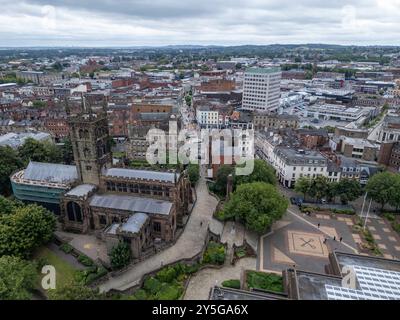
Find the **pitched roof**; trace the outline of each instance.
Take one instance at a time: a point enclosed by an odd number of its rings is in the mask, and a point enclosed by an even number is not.
[[[118,168],[110,168],[105,172],[104,176],[109,177],[115,177],[132,179],[145,180],[161,181],[168,182],[175,182],[175,172],[165,172],[145,170],[128,169]],[[179,180],[179,175],[180,174],[176,173],[176,179]]]
[[[96,189],[96,186],[91,184],[81,184],[67,192],[66,195],[67,196],[82,197],[86,196],[91,192]]]
[[[59,164],[46,163],[34,162],[30,162],[28,166],[24,172],[24,179],[29,180],[50,182],[53,183],[62,183],[66,184],[71,183],[78,179],[78,175],[77,171],[76,166],[67,165]]]
[[[147,214],[139,212],[129,217],[129,218],[126,222],[122,224],[121,229],[122,232],[136,233],[140,231],[143,226],[149,218]]]
[[[124,196],[111,194],[106,194],[102,195],[94,195],[90,202],[90,206],[104,208],[126,211],[134,212],[135,213],[140,212],[150,214],[169,215],[173,205],[172,202],[139,197],[128,196]]]

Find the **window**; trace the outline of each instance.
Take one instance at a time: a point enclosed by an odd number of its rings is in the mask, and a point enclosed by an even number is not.
[[[161,223],[159,222],[153,222],[153,230],[156,232],[160,233],[161,231]]]
[[[67,213],[69,221],[80,222],[82,222],[82,216],[81,207],[75,202],[69,202],[67,205]]]
[[[106,216],[104,215],[99,215],[99,223],[102,225],[106,225],[107,223]]]

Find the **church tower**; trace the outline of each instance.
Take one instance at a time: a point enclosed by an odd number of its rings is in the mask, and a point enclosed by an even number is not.
[[[95,113],[82,95],[81,111],[74,115],[70,115],[69,107],[66,103],[66,109],[68,116],[68,121],[70,129],[70,136],[72,144],[75,163],[77,167],[78,176],[82,183],[89,184],[99,185],[100,181],[100,176],[103,169],[110,168],[112,164],[112,159],[111,148],[106,109],[106,101],[104,101],[102,110]]]

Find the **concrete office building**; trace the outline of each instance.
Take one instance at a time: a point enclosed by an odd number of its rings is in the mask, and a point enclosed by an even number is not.
[[[276,112],[280,104],[280,85],[282,74],[280,68],[250,68],[245,71],[244,80],[242,108],[245,110],[249,110],[261,112]]]

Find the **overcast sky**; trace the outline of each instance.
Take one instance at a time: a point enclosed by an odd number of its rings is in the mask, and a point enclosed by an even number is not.
[[[38,0],[0,0],[0,46],[128,46],[194,44],[230,45],[288,43],[312,43],[400,45],[400,0],[165,0],[63,0],[44,1]]]

